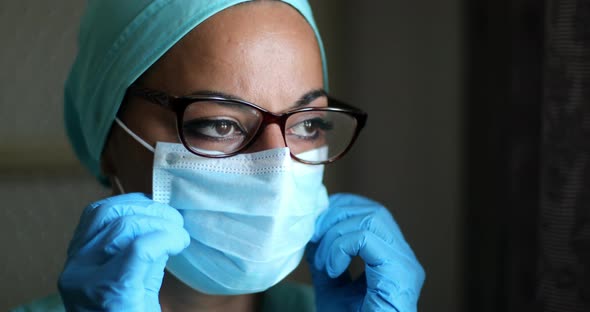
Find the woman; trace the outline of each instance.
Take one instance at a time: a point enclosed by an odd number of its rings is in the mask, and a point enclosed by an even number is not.
[[[322,44],[306,1],[144,1],[90,0],[81,26],[80,50],[66,86],[65,112],[68,134],[79,158],[96,176],[113,186],[113,196],[86,207],[68,250],[68,259],[59,280],[61,302],[53,302],[56,310],[165,311],[329,311],[414,311],[425,274],[388,211],[373,201],[350,194],[328,195],[322,183],[323,165],[338,159],[349,149],[367,118],[363,112],[327,97],[327,81]],[[298,265],[306,249],[314,284],[315,302],[312,291],[303,286],[280,281]],[[359,255],[365,262],[365,274],[353,282],[346,271],[352,257]],[[48,301],[35,303],[41,309],[50,310]]]

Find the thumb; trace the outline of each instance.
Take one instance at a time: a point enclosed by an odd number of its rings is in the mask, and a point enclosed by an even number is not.
[[[351,282],[351,278],[349,273],[346,269],[343,274],[335,278],[331,278],[327,273],[325,267],[319,268],[316,265],[315,261],[316,257],[315,256],[319,243],[309,242],[306,248],[306,260],[308,263],[312,278],[313,283],[315,288],[317,292],[328,291],[337,288],[341,288]]]

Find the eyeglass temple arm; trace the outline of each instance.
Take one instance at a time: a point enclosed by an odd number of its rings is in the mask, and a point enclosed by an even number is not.
[[[330,103],[329,106],[332,107],[345,109],[350,110],[356,112],[354,113],[367,114],[364,111],[356,107],[349,104],[347,104],[341,101],[331,97],[329,99]]]
[[[149,101],[167,108],[172,108],[172,103],[176,98],[167,94],[163,92],[141,87],[135,85],[131,85],[127,90],[127,95],[132,96],[136,96],[141,97]]]
[[[362,129],[365,125],[368,117],[368,114],[364,111],[358,108],[351,105],[345,103],[341,101],[330,97],[329,100],[330,100],[330,104],[329,106],[342,109],[347,110],[351,112],[355,115],[356,118],[358,123],[358,127]]]

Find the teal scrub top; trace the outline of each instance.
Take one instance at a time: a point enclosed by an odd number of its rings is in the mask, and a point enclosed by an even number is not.
[[[262,312],[271,312],[275,311],[286,312],[315,312],[314,295],[312,286],[291,282],[283,282],[266,291],[263,298]],[[36,300],[28,304],[15,308],[10,312],[66,312],[59,295],[55,294],[41,299]]]

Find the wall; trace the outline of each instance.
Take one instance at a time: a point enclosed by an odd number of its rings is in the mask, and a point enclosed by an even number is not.
[[[326,179],[330,190],[357,192],[379,200],[390,208],[428,273],[419,311],[458,311],[461,298],[461,230],[460,190],[461,58],[459,2],[455,0],[414,2],[373,0],[361,1],[314,0],[314,5],[327,48],[333,94],[368,111],[370,115],[368,125],[351,154],[339,163],[329,168]],[[4,201],[0,213],[0,247],[4,256],[0,280],[0,311],[32,298],[55,292],[55,280],[62,266],[66,247],[81,210],[87,203],[106,194],[76,162],[63,134],[61,104],[63,82],[75,54],[75,36],[83,2],[71,0],[55,2],[23,1],[0,1],[0,36],[4,38],[0,55],[0,193]]]
[[[0,1],[0,36],[2,40],[0,55],[0,195],[2,201],[0,212],[0,248],[2,255],[2,265],[0,269],[0,311],[6,311],[9,307],[55,292],[57,276],[63,265],[67,243],[70,239],[82,208],[92,200],[101,197],[105,192],[77,163],[67,143],[62,126],[62,97],[63,83],[75,54],[76,24],[82,12],[83,1],[26,1]]]
[[[324,34],[330,62],[330,75],[334,94],[368,111],[369,115],[368,125],[354,149],[348,157],[328,170],[328,181],[332,190],[353,191],[375,198],[389,207],[425,269],[427,276],[419,307],[419,311],[460,311],[462,296],[462,213],[461,208],[462,140],[462,100],[461,96],[462,48],[461,2],[456,0],[392,1],[374,0],[356,1],[318,0],[312,2],[319,7],[316,14]]]

